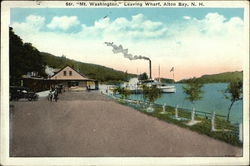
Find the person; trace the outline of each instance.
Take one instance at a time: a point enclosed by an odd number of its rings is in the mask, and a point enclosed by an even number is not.
[[[54,93],[53,97],[56,103],[58,99],[58,91],[57,87],[54,91]]]
[[[55,88],[52,87],[50,91],[48,96],[48,100],[52,102],[54,100],[56,103],[58,99],[58,90],[59,89]]]
[[[53,96],[53,92],[52,87],[50,91],[49,90],[48,100],[52,102]]]

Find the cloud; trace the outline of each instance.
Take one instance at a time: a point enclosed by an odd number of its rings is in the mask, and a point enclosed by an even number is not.
[[[45,17],[40,16],[36,15],[30,15],[26,17],[25,21],[20,23],[18,22],[13,23],[12,26],[15,30],[22,34],[25,33],[30,32],[28,33],[37,32],[44,26],[45,22]]]
[[[205,17],[205,21],[210,23],[223,22],[226,20],[224,16],[217,13],[208,13]]]
[[[167,28],[163,26],[163,22],[157,22],[146,19],[146,17],[142,14],[133,15],[131,21],[123,17],[118,18],[111,22],[109,18],[108,18],[95,21],[94,26],[87,26],[83,24],[82,27],[82,32],[81,34],[86,37],[91,37],[95,38],[96,37],[100,38],[113,39],[123,39],[125,38],[129,40],[134,40],[158,38],[163,37],[165,33],[166,35],[167,29]]]
[[[14,31],[26,41],[32,43],[41,51],[49,52],[56,55],[60,56],[64,54],[69,58],[79,60],[85,62],[99,64],[116,69],[136,73],[136,68],[141,69],[141,72],[147,72],[148,66],[145,61],[130,61],[122,56],[113,54],[111,49],[104,44],[105,41],[112,42],[123,45],[125,49],[128,48],[130,53],[134,55],[140,55],[148,57],[152,60],[153,67],[161,63],[161,72],[169,71],[169,67],[176,66],[177,77],[179,72],[185,73],[184,68],[189,68],[198,72],[201,68],[205,71],[213,72],[238,70],[242,70],[243,62],[243,58],[245,55],[243,38],[244,38],[243,30],[244,26],[244,22],[241,18],[237,17],[226,18],[222,15],[218,13],[209,13],[204,17],[199,19],[194,17],[187,19],[190,16],[183,16],[187,20],[169,23],[157,21],[152,21],[142,14],[135,15],[130,18],[120,17],[113,20],[109,18],[101,19],[97,20],[90,26],[80,23],[76,17],[72,20],[77,20],[77,24],[72,23],[71,26],[81,25],[81,32],[67,33],[49,31],[43,31],[45,17],[31,15],[26,18],[25,22],[21,23],[13,23]],[[59,21],[51,20],[50,27],[59,28]],[[185,77],[199,76],[186,72]],[[72,28],[64,25],[65,29]],[[157,71],[152,72],[157,74]]]
[[[72,27],[76,26],[80,24],[80,22],[76,16],[64,16],[60,17],[54,16],[56,17],[53,17],[51,21],[47,26],[49,29],[54,29],[52,30],[56,29],[67,30]]]

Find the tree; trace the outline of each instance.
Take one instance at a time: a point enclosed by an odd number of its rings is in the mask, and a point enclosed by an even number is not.
[[[141,80],[147,80],[148,78],[148,76],[146,72],[145,72],[141,74],[140,74],[138,79]]]
[[[117,92],[121,95],[123,99],[129,97],[127,96],[131,95],[131,91],[123,87],[124,88],[118,87],[116,87],[113,91],[114,93],[118,93]]]
[[[114,94],[120,93],[119,92],[121,88],[122,87],[117,86],[119,87],[116,87],[112,90]]]
[[[154,85],[150,87],[149,87],[145,85],[143,85],[142,88],[143,92],[143,96],[144,100],[146,100],[151,104],[152,102],[153,104],[155,100],[161,97],[162,93],[161,89],[157,88],[156,85]]]
[[[224,95],[226,99],[230,99],[231,101],[228,111],[227,117],[227,121],[229,121],[230,114],[231,110],[232,107],[235,102],[243,99],[242,95],[243,87],[242,81],[236,80],[238,81],[233,81],[228,84],[227,88],[224,92]]]
[[[174,83],[176,82],[172,79],[164,78],[160,78],[160,81],[163,83]]]
[[[23,46],[24,53],[25,59],[26,72],[29,72],[34,71],[38,72],[40,76],[45,76],[45,64],[42,59],[39,51],[30,43],[24,43]]]
[[[67,59],[65,55],[62,55],[60,61],[61,59],[61,67],[63,67],[69,64],[67,64]]]
[[[13,79],[19,78],[24,74],[26,74],[26,68],[27,66],[22,64],[25,64],[25,60],[24,56],[25,56],[23,47],[23,43],[22,39],[13,32],[13,28],[10,27],[9,30],[9,54],[10,72],[10,78]]]
[[[188,100],[194,105],[195,105],[195,101],[202,99],[201,93],[202,94],[205,92],[200,89],[203,87],[203,84],[196,81],[194,77],[191,81],[190,79],[187,84],[185,84],[187,85],[182,87],[185,94],[187,95],[186,98]]]
[[[22,39],[17,35],[14,33],[13,28],[9,27],[9,51],[10,49],[9,55],[10,71],[11,85],[15,84],[14,83],[13,80],[18,79],[20,79],[23,75],[33,71],[37,72],[41,75],[43,76],[45,75],[44,68],[45,70],[45,65],[42,59],[40,52],[34,47],[33,47],[31,43],[23,43]]]

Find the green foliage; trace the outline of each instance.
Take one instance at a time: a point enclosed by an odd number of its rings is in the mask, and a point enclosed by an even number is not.
[[[155,100],[161,97],[162,94],[161,89],[158,88],[154,85],[150,87],[149,87],[145,85],[143,85],[142,88],[143,92],[142,90],[144,100],[146,100],[150,103],[154,103]]]
[[[123,97],[121,98],[126,98],[133,93],[129,90],[123,87],[124,88],[122,88],[118,86],[119,87],[114,88],[113,92],[116,94],[117,92]]]
[[[226,99],[228,99],[232,102],[231,103],[229,107],[227,117],[227,121],[229,121],[230,113],[231,109],[233,105],[236,101],[242,100],[242,98],[243,86],[242,81],[238,80],[239,81],[233,81],[229,83],[227,89],[223,92]]]
[[[103,82],[110,83],[115,83],[127,81],[129,79],[136,76],[137,75],[127,73],[127,72],[118,71],[111,68],[108,68],[104,66],[86,63],[81,62],[66,58],[65,56],[59,57],[55,56],[51,54],[42,52],[42,57],[44,61],[46,64],[47,65],[54,68],[62,68],[68,65],[78,70],[83,74],[89,78],[98,80]]]
[[[148,80],[148,76],[146,72],[145,72],[141,74],[140,74],[138,78],[140,80]]]
[[[43,76],[45,75],[44,68],[45,66],[43,62],[39,51],[34,47],[33,47],[31,43],[23,43],[22,39],[14,33],[12,28],[9,28],[9,42],[10,52],[9,57],[10,55],[10,76],[11,80],[20,79],[22,75],[28,74],[26,73],[29,72],[37,72],[41,75],[39,76]],[[11,81],[11,85],[13,82]]]
[[[119,92],[121,88],[122,87],[117,86],[119,87],[116,87],[112,90],[114,94],[120,93]]]
[[[233,72],[227,72],[218,74],[208,75],[203,75],[202,77],[196,78],[195,79],[197,82],[202,83],[224,83],[231,82],[235,80],[241,80],[242,82],[243,78],[243,72],[241,71],[237,71]],[[191,80],[193,79],[183,79],[185,80],[180,80],[179,83],[186,83],[190,81]]]
[[[33,47],[31,43],[23,43],[22,39],[14,33],[11,27],[9,31],[10,43],[10,74],[11,80],[17,79],[16,80],[20,79],[23,74],[24,76],[28,72],[36,71],[42,76],[46,77],[45,70],[45,66],[47,65],[51,67],[60,69],[68,65],[79,71],[79,72],[92,79],[95,79],[104,82],[123,82],[128,80],[131,78],[137,76],[134,74],[130,74],[126,72],[119,71],[99,65],[92,64],[86,63],[81,62],[66,58],[65,54],[60,57],[58,57],[48,53],[40,52],[34,47]]]
[[[161,82],[164,83],[173,83],[176,82],[172,79],[164,78],[160,78]]]
[[[194,104],[194,102],[201,99],[202,98],[201,94],[205,93],[200,89],[203,87],[203,84],[199,83],[194,79],[190,81],[186,84],[186,86],[181,87],[183,88],[183,92],[187,95],[186,98],[188,100],[193,104]]]
[[[232,81],[234,82],[230,82],[228,85],[227,89],[225,91],[225,98],[229,99],[233,102],[234,101],[242,100],[243,84],[241,81]]]

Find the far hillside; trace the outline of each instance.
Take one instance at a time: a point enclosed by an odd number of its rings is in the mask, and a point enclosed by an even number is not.
[[[65,56],[60,56],[62,57],[55,56],[49,53],[42,52],[40,53],[45,64],[51,67],[56,68],[62,68],[68,65],[79,71],[81,73],[90,78],[98,80],[105,82],[111,82],[126,81],[130,79],[131,78],[136,76],[135,74],[131,74],[103,66],[94,64],[86,63],[81,62],[66,58]]]
[[[231,82],[237,80],[241,80],[242,82],[243,78],[243,72],[241,71],[236,71],[234,72],[228,72],[216,74],[208,75],[204,75],[198,78],[195,78],[196,81],[202,83],[224,83]],[[192,79],[182,79],[184,80],[180,80],[179,83],[186,83],[190,81]]]
[[[10,57],[10,85],[19,85],[21,77],[25,75],[30,72],[37,72],[39,76],[47,78],[45,71],[46,66],[54,68],[60,69],[68,65],[79,71],[83,74],[89,78],[98,80],[104,82],[109,83],[113,83],[117,82],[126,81],[133,77],[137,77],[135,74],[130,74],[126,72],[119,71],[114,69],[99,65],[86,63],[81,62],[66,58],[65,56],[58,57],[53,55],[49,53],[40,52],[37,48],[32,45],[32,43],[25,43],[19,36],[15,34],[14,30],[10,26],[9,31]]]

